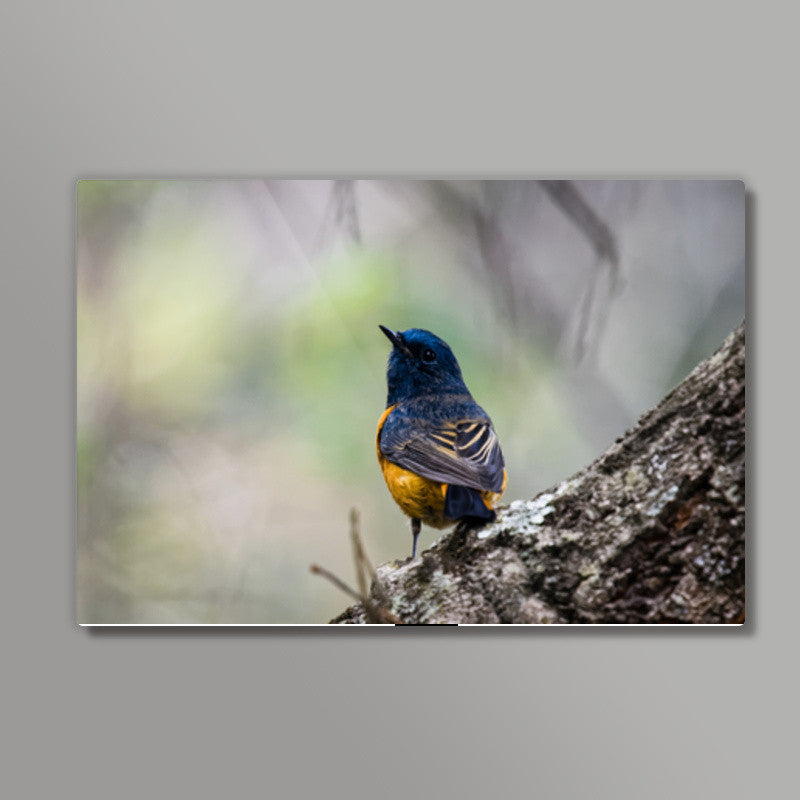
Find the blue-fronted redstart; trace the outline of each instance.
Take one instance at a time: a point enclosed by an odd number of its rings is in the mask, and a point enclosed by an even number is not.
[[[504,491],[507,479],[503,455],[490,418],[474,400],[464,382],[458,363],[449,345],[429,331],[418,329],[396,332],[380,324],[381,329],[393,345],[387,368],[388,395],[386,408],[379,420],[376,441],[378,460],[390,493],[403,512],[410,517],[413,540],[412,557],[416,554],[417,540],[422,522],[436,528],[444,528],[459,520],[481,525],[496,518],[493,507]]]

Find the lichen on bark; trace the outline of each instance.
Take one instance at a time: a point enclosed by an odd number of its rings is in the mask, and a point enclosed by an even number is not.
[[[745,334],[743,322],[717,351],[593,463],[569,479],[527,501],[518,500],[498,509],[497,521],[479,530],[453,529],[414,561],[388,563],[377,568],[381,601],[406,623],[740,623],[744,621],[745,493]],[[364,609],[357,603],[335,619],[333,623],[365,623]]]

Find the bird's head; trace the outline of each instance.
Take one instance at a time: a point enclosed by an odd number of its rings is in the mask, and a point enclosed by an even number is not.
[[[441,393],[468,393],[457,361],[451,349],[443,340],[426,330],[413,328],[399,333],[380,324],[382,331],[394,346],[389,357],[387,371],[388,395],[387,406],[416,397]]]

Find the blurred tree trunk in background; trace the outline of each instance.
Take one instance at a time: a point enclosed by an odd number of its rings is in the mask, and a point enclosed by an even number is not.
[[[377,570],[381,588],[372,595],[406,623],[735,623],[744,621],[745,501],[745,335],[743,322],[719,349],[589,467],[531,501],[516,501],[499,511],[497,522],[477,531],[452,530],[414,562],[385,564]],[[362,605],[354,605],[333,622],[358,623],[365,621]]]

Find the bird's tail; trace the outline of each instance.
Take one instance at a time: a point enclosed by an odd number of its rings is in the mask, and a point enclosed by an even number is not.
[[[461,519],[478,523],[483,523],[493,521],[496,515],[493,509],[489,508],[478,490],[458,485],[448,485],[445,496],[444,514],[447,518],[456,520]]]

